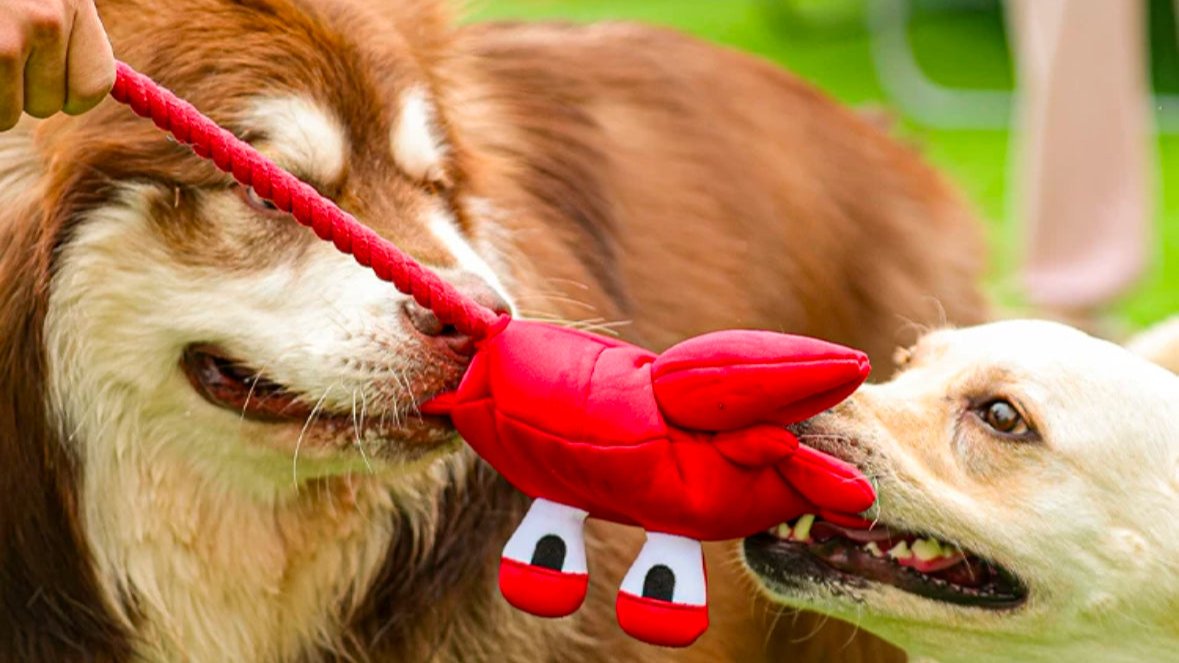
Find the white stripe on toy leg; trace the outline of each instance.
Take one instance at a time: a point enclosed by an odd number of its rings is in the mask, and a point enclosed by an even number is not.
[[[587,512],[538,497],[533,503],[527,514],[504,548],[503,557],[526,564],[541,566],[568,573],[587,573],[587,568],[583,528]]]
[[[706,586],[701,542],[685,537],[648,531],[646,542],[622,582],[621,591],[636,596],[668,601],[679,604],[702,606],[706,604]]]

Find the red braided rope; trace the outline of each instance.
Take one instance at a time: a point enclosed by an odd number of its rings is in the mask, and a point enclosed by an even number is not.
[[[292,216],[301,224],[311,228],[321,239],[333,242],[337,249],[353,256],[355,260],[435,314],[444,323],[477,340],[496,332],[502,316],[469,298],[320,194],[312,187],[293,176],[169,91],[124,63],[117,62],[117,78],[110,95],[187,145],[199,156],[213,162],[215,166]]]

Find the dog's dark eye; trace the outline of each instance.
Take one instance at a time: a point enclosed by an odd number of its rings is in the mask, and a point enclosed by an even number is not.
[[[252,187],[239,187],[240,195],[249,207],[263,213],[275,213],[280,211],[275,204],[267,200],[258,195]]]
[[[981,406],[978,411],[979,416],[988,427],[1001,434],[1009,436],[1025,436],[1029,434],[1031,429],[1017,408],[1008,401],[1003,399],[995,399]]]

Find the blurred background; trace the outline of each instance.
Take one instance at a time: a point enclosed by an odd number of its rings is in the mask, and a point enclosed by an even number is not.
[[[846,104],[891,114],[895,119],[894,135],[911,144],[958,184],[987,223],[991,250],[990,291],[1008,309],[1025,310],[1029,302],[1019,274],[1026,243],[1016,181],[1021,151],[1014,141],[1019,115],[1015,94],[1016,68],[1009,33],[1010,7],[1000,0],[473,0],[468,20],[495,19],[638,20],[674,27],[715,42],[730,45],[778,62]],[[1147,272],[1101,313],[1128,330],[1179,312],[1179,186],[1167,186],[1179,182],[1179,51],[1176,46],[1177,25],[1173,0],[1096,0],[1111,3],[1142,2],[1142,42],[1148,71],[1143,74],[1149,87],[1142,101],[1152,121],[1146,178],[1154,234],[1147,246]]]

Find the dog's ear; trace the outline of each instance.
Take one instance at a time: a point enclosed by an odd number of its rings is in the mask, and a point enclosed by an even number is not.
[[[1125,346],[1131,351],[1179,375],[1179,314],[1147,329],[1131,339]]]

